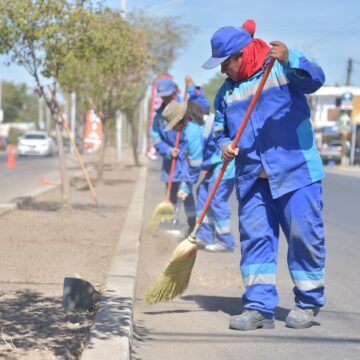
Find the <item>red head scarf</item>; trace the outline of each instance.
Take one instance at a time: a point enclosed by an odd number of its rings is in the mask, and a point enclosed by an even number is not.
[[[237,76],[237,81],[245,80],[249,78],[255,73],[263,67],[265,59],[268,54],[270,50],[269,46],[262,40],[258,38],[254,38],[249,44],[242,49],[243,51],[241,63]],[[255,32],[256,26],[255,21],[252,20],[248,20],[241,26],[250,33],[253,38]]]

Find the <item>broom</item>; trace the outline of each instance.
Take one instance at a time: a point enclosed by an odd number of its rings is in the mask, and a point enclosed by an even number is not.
[[[175,168],[176,160],[178,158],[172,158],[168,184],[166,195],[164,201],[158,204],[154,211],[150,221],[147,227],[147,233],[153,233],[156,229],[161,221],[168,220],[173,220],[175,211],[174,207],[170,200],[170,196],[172,185],[173,176]],[[177,132],[175,145],[174,149],[178,149],[180,140],[181,133]]]
[[[194,265],[197,253],[196,234],[200,227],[219,184],[227,167],[228,162],[224,162],[202,211],[197,221],[194,229],[190,236],[184,240],[176,247],[163,271],[145,293],[144,297],[145,303],[152,304],[171,300],[185,291],[188,286],[192,269]],[[271,58],[257,89],[255,94],[249,105],[249,107],[231,145],[232,149],[235,149],[243,132],[252,111],[258,99],[271,70],[276,58]]]

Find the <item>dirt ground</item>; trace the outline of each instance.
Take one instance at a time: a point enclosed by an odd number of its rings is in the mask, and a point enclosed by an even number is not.
[[[71,200],[72,208],[70,212],[61,210],[60,203],[61,196],[59,187],[23,205],[21,209],[0,216],[0,359],[27,359],[31,360],[46,359],[78,359],[95,314],[88,312],[64,312],[62,305],[63,282],[65,277],[80,277],[90,282],[100,292],[105,283],[107,270],[121,230],[138,176],[138,168],[132,166],[131,159],[120,167],[109,157],[106,161],[103,183],[97,183],[95,188],[100,205],[96,207],[89,191],[71,188]]]

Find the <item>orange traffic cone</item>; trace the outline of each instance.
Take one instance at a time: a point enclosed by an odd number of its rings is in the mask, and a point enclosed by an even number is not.
[[[16,167],[16,159],[14,151],[14,146],[13,144],[9,144],[8,147],[7,169],[11,169]]]
[[[60,185],[60,181],[52,180],[50,180],[46,178],[40,178],[40,180],[39,180],[41,184],[46,185]]]
[[[40,180],[39,180],[41,184],[46,185],[50,183],[48,179],[46,178],[40,178]]]

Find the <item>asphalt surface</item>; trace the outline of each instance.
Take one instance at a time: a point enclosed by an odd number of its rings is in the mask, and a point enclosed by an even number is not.
[[[149,285],[159,273],[178,242],[163,234],[149,235],[143,234],[140,250],[140,256],[137,280],[134,326],[136,330],[133,346],[133,359],[227,359],[330,359],[360,359],[360,313],[359,308],[360,284],[358,280],[360,257],[360,176],[342,175],[330,173],[324,181],[324,215],[327,249],[326,280],[327,303],[318,316],[313,327],[309,329],[297,330],[286,328],[283,321],[293,305],[292,283],[286,266],[286,242],[284,238],[280,239],[277,284],[280,300],[276,313],[276,327],[272,330],[259,330],[248,332],[231,331],[228,326],[230,316],[241,312],[242,307],[240,298],[243,291],[239,269],[240,252],[238,245],[234,253],[226,254],[211,254],[199,251],[188,290],[180,297],[168,303],[147,306],[142,300],[142,296]],[[160,202],[164,193],[164,188],[159,182],[159,162],[150,162],[149,167],[146,198],[145,221],[148,219],[156,204]],[[236,202],[233,197],[230,202],[232,209],[232,225],[237,238]]]
[[[49,180],[58,180],[60,176],[59,169],[59,161],[57,156],[49,157],[38,157],[34,156],[24,157],[16,157],[16,167],[8,170],[6,166],[7,156],[4,152],[0,154],[0,172],[3,176],[0,176],[0,187],[2,190],[0,193],[0,204],[9,202],[15,198],[22,196],[36,189],[45,186],[40,183],[40,178],[45,178]]]

